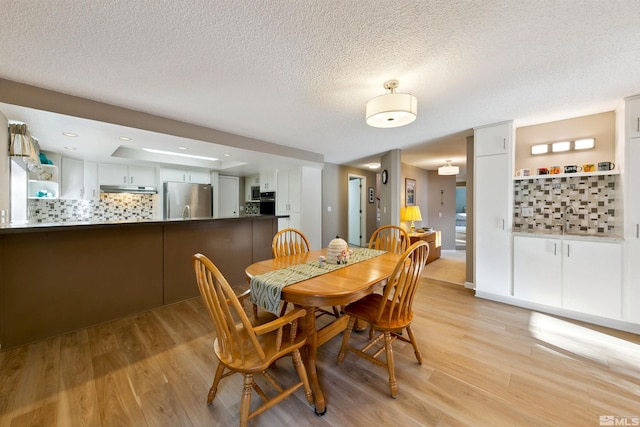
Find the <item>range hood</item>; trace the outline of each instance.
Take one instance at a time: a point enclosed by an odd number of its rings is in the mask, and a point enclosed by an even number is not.
[[[148,186],[118,185],[100,185],[100,191],[104,193],[121,193],[144,194],[157,194],[157,187]]]

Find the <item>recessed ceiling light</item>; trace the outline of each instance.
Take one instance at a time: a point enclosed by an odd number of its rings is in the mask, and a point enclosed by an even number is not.
[[[225,157],[232,157],[232,155],[227,153],[222,155]]]
[[[144,151],[160,154],[176,156],[200,159],[212,161],[217,161],[218,159],[216,158],[204,156],[195,155],[168,151],[154,149],[148,148],[143,148]]]
[[[73,151],[77,150],[77,147],[65,146],[64,148],[67,150]]]
[[[124,136],[121,136],[117,139],[124,141],[130,141],[132,138]]]
[[[65,136],[70,137],[78,137],[78,135],[74,133],[66,132],[61,133]]]
[[[180,150],[188,150],[188,147],[184,146],[178,146],[177,148]]]
[[[369,169],[376,169],[380,167],[380,163],[372,163],[368,164]]]

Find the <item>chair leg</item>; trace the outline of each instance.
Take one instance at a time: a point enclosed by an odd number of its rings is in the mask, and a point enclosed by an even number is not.
[[[392,347],[391,332],[389,331],[384,331],[384,343],[386,355],[388,371],[389,373],[389,384],[391,393],[391,397],[395,399],[397,395],[398,388],[397,383],[395,376],[394,365],[394,360]]]
[[[248,423],[251,400],[251,396],[253,379],[253,374],[249,373],[244,374],[244,383],[241,400],[240,407],[240,427],[246,427]]]
[[[407,331],[417,359],[419,364],[423,364],[422,356],[418,348],[416,339],[415,338],[414,334],[410,326],[407,326]]]
[[[287,308],[288,304],[285,300],[285,302],[283,302],[282,307],[280,313],[280,317],[284,316],[284,313],[285,315]]]
[[[295,350],[292,354],[293,363],[296,370],[303,385],[305,391],[305,395],[309,404],[313,406],[314,401],[312,392],[308,378],[307,373],[301,358],[299,350]]]
[[[343,337],[342,342],[337,361],[337,363],[341,363],[344,359],[345,355],[345,350],[348,344],[353,327],[355,323],[356,319],[355,317],[350,317],[349,322],[346,329],[343,333]]]
[[[258,308],[256,304],[252,304],[252,308],[253,312],[254,321],[257,321],[258,319]]]
[[[211,404],[215,397],[217,392],[218,385],[222,377],[224,370],[224,365],[219,361],[218,364],[212,385],[209,391],[207,401],[207,405],[211,405]]]

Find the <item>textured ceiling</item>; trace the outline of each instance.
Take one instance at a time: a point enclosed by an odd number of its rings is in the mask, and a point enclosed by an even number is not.
[[[441,1],[257,0],[236,1],[185,0],[123,1],[110,0],[0,0],[0,77],[11,80],[267,141],[324,154],[326,162],[357,164],[392,149],[402,149],[404,162],[428,169],[440,166],[445,158],[463,157],[464,137],[474,127],[511,119],[520,126],[616,109],[624,97],[640,93],[640,8],[635,0],[470,1],[450,0]],[[370,128],[363,121],[366,101],[384,92],[383,81],[399,79],[399,92],[410,92],[418,98],[418,118],[413,124],[397,129]]]

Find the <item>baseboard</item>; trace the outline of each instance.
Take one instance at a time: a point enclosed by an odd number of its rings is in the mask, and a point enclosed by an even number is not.
[[[585,313],[577,312],[561,308],[548,306],[523,300],[509,296],[498,295],[479,291],[476,291],[476,297],[499,302],[532,310],[576,320],[636,334],[640,334],[640,324],[633,323],[621,320],[606,318]]]
[[[475,284],[471,282],[468,282],[468,281],[464,283],[464,287],[468,289],[473,289],[471,290],[475,289]]]

